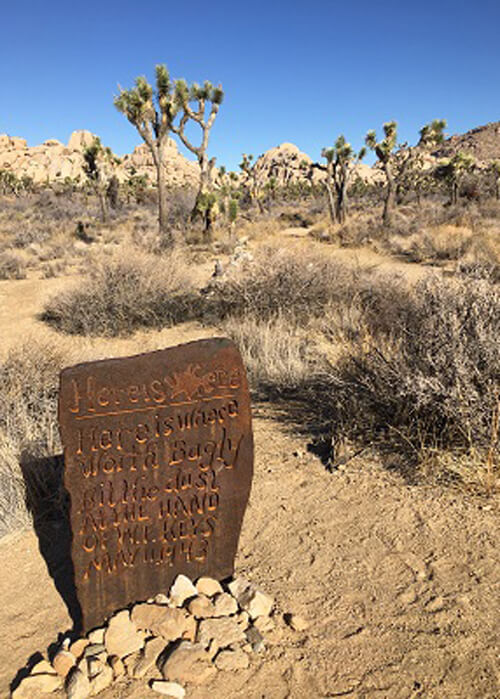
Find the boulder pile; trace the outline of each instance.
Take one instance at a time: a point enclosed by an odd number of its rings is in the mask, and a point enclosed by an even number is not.
[[[40,145],[28,147],[26,140],[0,133],[0,170],[10,171],[19,178],[25,176],[30,178],[36,183],[62,182],[68,179],[82,182],[86,180],[83,169],[84,162],[83,151],[94,142],[95,135],[85,129],[72,132],[67,145],[55,139],[49,139]],[[174,141],[169,138],[166,153],[166,178],[170,187],[196,186],[199,178],[199,166],[180,154]],[[115,174],[120,181],[124,181],[133,175],[146,177],[151,184],[156,183],[156,172],[150,151],[145,144],[141,144],[130,154],[124,155],[116,167]]]
[[[275,628],[274,600],[243,578],[236,578],[224,586],[215,579],[202,576],[195,584],[187,577],[178,575],[168,594],[160,593],[154,598],[115,613],[104,627],[92,630],[87,636],[75,639],[65,638],[50,662],[46,658],[37,663],[12,692],[12,699],[29,699],[64,689],[67,699],[84,699],[96,695],[113,684],[127,679],[141,679],[148,682],[151,689],[161,695],[182,699],[190,685],[200,685],[212,679],[217,673],[243,670],[249,666],[251,655],[265,649],[265,634]],[[304,630],[308,623],[294,615],[285,615],[286,623],[295,630]]]

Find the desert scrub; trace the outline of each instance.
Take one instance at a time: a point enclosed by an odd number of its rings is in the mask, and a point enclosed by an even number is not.
[[[189,309],[191,285],[188,269],[180,251],[161,256],[143,253],[137,249],[132,248],[112,255],[107,259],[96,262],[84,280],[76,287],[49,301],[42,315],[43,320],[65,333],[73,334],[115,336],[129,333],[140,327],[163,327],[184,320]]]
[[[333,303],[346,303],[360,284],[359,280],[364,273],[324,256],[302,249],[286,249],[275,246],[267,246],[258,250],[253,259],[230,270],[223,280],[214,284],[207,296],[204,308],[205,318],[217,322],[230,317],[253,316],[262,320],[278,316],[292,316],[297,323],[305,321],[312,315],[321,314],[326,305]]]
[[[444,280],[436,277],[421,281],[406,299],[405,307],[394,317],[391,326],[373,325],[368,314],[363,317],[366,328],[362,341],[351,344],[349,351],[330,372],[330,384],[337,397],[336,414],[341,424],[348,425],[351,432],[366,441],[382,437],[387,447],[388,441],[396,442],[404,449],[410,449],[417,458],[428,449],[486,454],[497,437],[491,433],[500,393],[500,288],[485,279]]]
[[[15,252],[5,251],[0,254],[0,280],[14,279],[18,280],[26,278],[26,265],[22,256]]]
[[[61,451],[57,424],[57,401],[59,381],[59,372],[65,363],[64,357],[54,347],[33,342],[12,350],[0,367],[0,536],[8,532],[30,524],[30,511],[36,510],[38,516],[43,516],[44,510],[52,509],[55,502],[63,507],[63,498],[60,486],[60,461],[53,456]]]

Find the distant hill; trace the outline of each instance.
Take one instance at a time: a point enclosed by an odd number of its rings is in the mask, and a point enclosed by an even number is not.
[[[447,139],[439,149],[432,154],[442,158],[453,156],[457,151],[462,151],[471,155],[479,162],[486,162],[495,159],[500,160],[500,120],[483,126],[477,127],[463,134],[454,135]]]

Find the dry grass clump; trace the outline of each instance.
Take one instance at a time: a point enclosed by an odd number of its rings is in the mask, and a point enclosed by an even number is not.
[[[24,258],[18,253],[6,250],[0,254],[0,280],[15,279],[26,279],[26,264]]]
[[[52,346],[32,342],[12,351],[0,366],[0,536],[31,523],[30,511],[36,509],[36,516],[43,516],[44,509],[53,509],[54,504],[64,507],[60,485],[60,461],[53,457],[60,449],[56,415],[59,371],[64,365],[64,357]]]
[[[183,320],[188,311],[190,298],[189,293],[192,287],[187,265],[180,251],[161,256],[144,253],[137,249],[129,248],[110,255],[107,259],[98,261],[91,269],[87,277],[75,288],[49,301],[42,316],[45,321],[63,332],[71,334],[115,336],[129,333],[140,327],[164,327]]]
[[[469,229],[448,224],[422,230],[407,237],[402,238],[397,236],[392,237],[387,243],[392,253],[405,256],[409,260],[413,262],[424,262],[431,263],[458,260],[464,256],[471,247],[474,233]]]
[[[234,341],[240,349],[252,386],[260,391],[285,392],[298,388],[310,379],[319,369],[318,362],[319,356],[306,329],[299,327],[288,319],[279,316],[273,319],[261,320],[254,317],[230,318],[222,324],[223,333]]]

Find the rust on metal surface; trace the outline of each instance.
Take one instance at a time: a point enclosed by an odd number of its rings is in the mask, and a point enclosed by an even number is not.
[[[61,374],[59,402],[59,422],[65,457],[65,485],[71,499],[72,555],[76,586],[85,631],[102,624],[115,610],[165,591],[180,572],[194,579],[204,574],[219,579],[231,576],[243,517],[250,491],[253,469],[253,446],[249,393],[244,369],[238,349],[228,339],[218,338],[194,342],[137,356],[86,363],[65,369]]]

